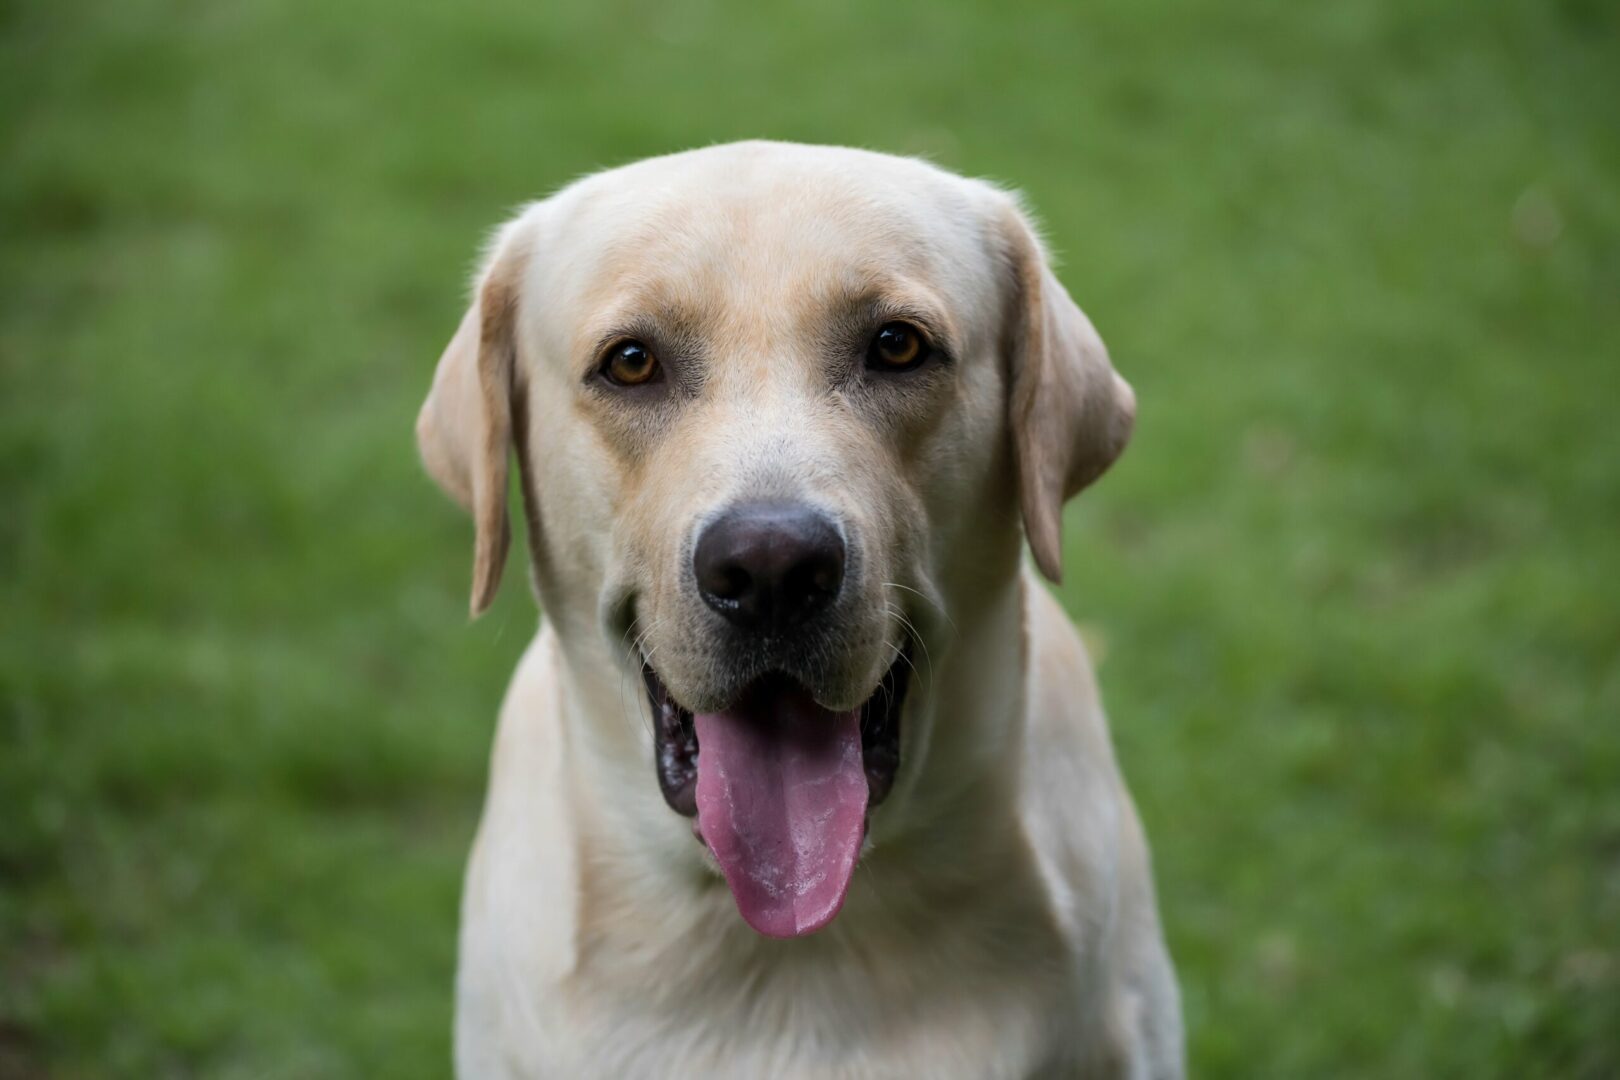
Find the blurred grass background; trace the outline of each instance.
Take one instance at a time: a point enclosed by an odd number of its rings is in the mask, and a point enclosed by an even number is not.
[[[1150,829],[1198,1076],[1615,1077],[1620,1070],[1620,20],[1603,0],[1507,3],[893,3],[394,4],[375,0],[5,0],[0,18],[0,1076],[427,1077],[446,1073],[458,878],[476,818],[496,703],[536,620],[518,572],[490,618],[464,623],[471,528],[419,473],[409,432],[435,358],[460,316],[466,272],[482,235],[514,205],[599,165],[756,134],[911,152],[1024,187],[1143,406],[1135,445],[1105,482],[1071,508],[1066,602],[1097,643],[1120,752]]]

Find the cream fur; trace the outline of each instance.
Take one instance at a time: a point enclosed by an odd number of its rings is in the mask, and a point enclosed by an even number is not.
[[[1179,1077],[1183,1071],[1178,992],[1158,921],[1146,843],[1114,759],[1088,659],[1072,625],[1020,559],[1021,515],[1043,571],[1057,576],[1061,503],[1102,472],[1125,445],[1135,404],[1089,323],[1056,281],[1024,216],[1007,193],[915,161],[838,148],[747,142],[654,159],[587,178],[526,209],[497,236],[467,318],[446,351],[417,428],[427,467],[476,517],[475,612],[487,604],[500,578],[508,444],[521,468],[535,584],[547,618],[518,668],[501,713],[486,805],[466,878],[457,984],[456,1067],[462,1077]],[[838,655],[812,690],[828,708],[850,708],[870,695],[907,632],[920,641],[895,790],[878,810],[845,908],[825,931],[794,942],[760,938],[744,924],[689,823],[663,805],[654,776],[638,654],[648,656],[676,698],[691,708],[719,707],[736,691],[707,646],[707,614],[689,584],[690,539],[707,514],[761,490],[816,503],[845,524],[855,560],[840,603]],[[927,315],[949,339],[954,362],[922,381],[875,396],[838,374],[826,328],[848,299],[861,298]],[[629,323],[666,325],[691,347],[692,390],[652,410],[592,389],[588,375],[602,337]]]

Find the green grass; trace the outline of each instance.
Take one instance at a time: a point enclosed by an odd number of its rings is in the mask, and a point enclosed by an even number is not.
[[[445,1073],[459,869],[475,822],[496,702],[535,621],[525,590],[510,587],[486,621],[464,624],[470,528],[418,472],[409,430],[482,234],[515,204],[596,166],[756,134],[913,152],[1024,187],[1143,405],[1137,440],[1113,475],[1071,508],[1065,601],[1097,641],[1119,748],[1151,833],[1197,1074],[1212,1077],[1620,1076],[1620,18],[1602,2],[977,4],[526,3],[7,0],[0,9],[0,1076],[402,1077]]]

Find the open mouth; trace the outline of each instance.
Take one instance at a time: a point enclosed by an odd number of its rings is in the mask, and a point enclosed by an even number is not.
[[[841,908],[865,832],[868,813],[891,791],[900,759],[900,714],[912,669],[902,651],[865,704],[839,713],[819,706],[803,687],[784,674],[769,674],[753,682],[728,708],[714,713],[692,713],[674,701],[651,666],[643,663],[643,674],[654,720],[656,773],[664,799],[677,813],[696,817],[696,831],[717,859],[742,916],[755,930],[773,937],[795,937],[824,927]]]

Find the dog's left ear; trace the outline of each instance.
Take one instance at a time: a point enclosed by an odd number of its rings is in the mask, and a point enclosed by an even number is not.
[[[514,327],[521,276],[527,264],[527,246],[518,239],[520,220],[502,230],[478,279],[471,305],[439,361],[431,388],[415,423],[418,446],[428,472],[450,496],[473,515],[476,532],[474,568],[470,610],[474,618],[488,608],[499,586],[510,541],[507,507],[508,459],[512,438],[512,411],[517,374]]]
[[[1037,236],[1024,214],[1008,200],[1000,227],[1013,284],[1006,339],[1010,362],[1009,419],[1019,475],[1021,505],[1026,534],[1038,568],[1054,583],[1060,580],[1062,508],[1067,500],[1099,477],[1121,453],[1129,439],[1135,419],[1135,396],[1129,385],[1114,371],[1103,343],[1091,323],[1052,272]]]

